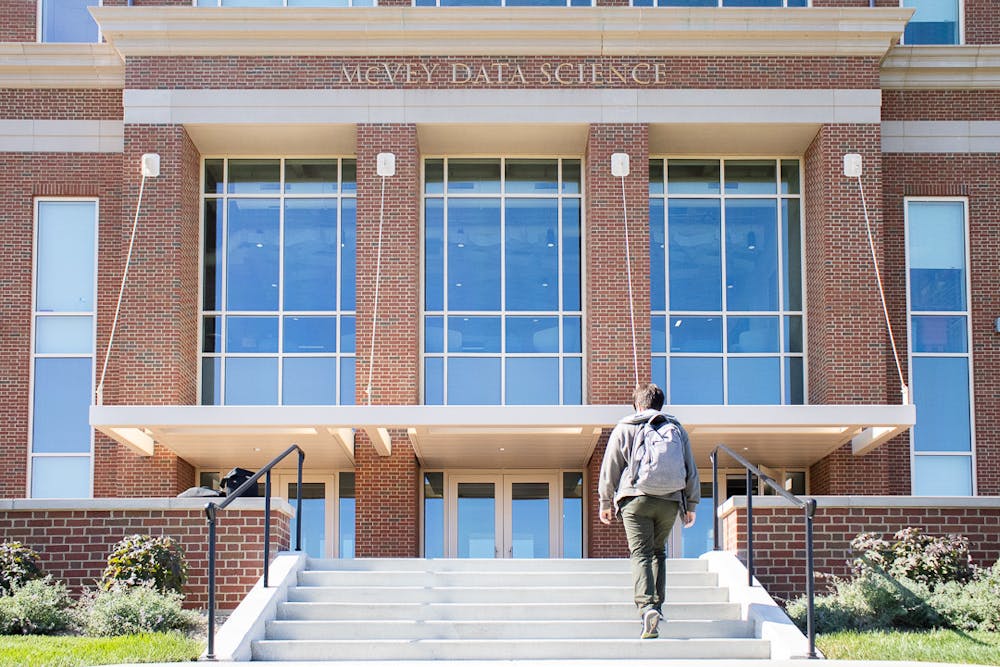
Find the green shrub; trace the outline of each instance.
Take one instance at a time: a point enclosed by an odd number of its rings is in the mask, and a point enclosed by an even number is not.
[[[887,541],[872,533],[862,533],[852,540],[852,549],[859,555],[855,562],[855,571],[861,573],[868,569],[883,570],[894,577],[908,579],[933,587],[948,582],[965,582],[971,580],[974,573],[967,539],[959,535],[933,537],[925,534],[918,528],[908,527],[894,534],[894,542]]]
[[[39,554],[32,549],[16,541],[0,542],[0,596],[10,595],[15,587],[22,585],[32,580],[41,578],[42,574],[38,564],[40,558]]]
[[[74,619],[73,603],[64,584],[47,577],[43,579],[35,579],[15,587],[10,595],[0,597],[0,634],[51,634],[72,627]]]
[[[978,570],[973,580],[967,583],[950,582],[936,587],[930,597],[929,602],[955,629],[965,630],[1000,631],[1000,560],[991,567]]]
[[[182,609],[182,595],[172,592],[159,592],[145,585],[94,592],[84,597],[81,605],[80,624],[89,636],[114,636],[155,632],[178,631],[188,632],[200,627],[203,618],[196,612]]]
[[[162,592],[172,591],[180,594],[187,577],[187,567],[182,549],[176,541],[169,537],[154,537],[146,535],[133,535],[118,542],[108,557],[108,564],[104,572],[100,586],[105,590],[123,587],[151,587]]]

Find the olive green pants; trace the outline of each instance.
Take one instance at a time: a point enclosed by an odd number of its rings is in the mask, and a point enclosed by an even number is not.
[[[634,585],[634,599],[641,615],[651,608],[660,611],[665,598],[666,572],[666,543],[681,506],[678,502],[651,496],[637,496],[620,505],[620,512],[628,541]]]

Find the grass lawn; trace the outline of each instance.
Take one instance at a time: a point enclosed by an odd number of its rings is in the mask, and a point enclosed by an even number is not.
[[[817,636],[817,646],[827,658],[849,660],[883,660],[896,661],[901,660],[988,665],[1000,665],[1000,633],[974,631],[937,630],[922,632],[885,631],[832,633]]]
[[[164,662],[182,662],[196,660],[204,649],[203,642],[178,633],[156,633],[150,634],[105,638],[69,636],[0,636],[0,666],[37,667],[82,667],[123,663]]]

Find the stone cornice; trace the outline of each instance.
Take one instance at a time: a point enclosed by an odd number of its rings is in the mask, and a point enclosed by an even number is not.
[[[124,68],[123,61],[114,48],[106,44],[49,44],[27,43],[0,43],[0,88],[72,88],[83,89],[122,88],[124,84]]]
[[[913,10],[896,8],[820,9],[655,8],[489,8],[485,7],[267,8],[92,7],[103,36],[124,56],[217,55],[356,55],[377,56],[410,55],[764,55],[873,56],[881,58],[899,38]]]
[[[882,63],[881,81],[883,89],[908,90],[1000,89],[1000,45],[975,45],[971,46],[924,46],[894,47]]]

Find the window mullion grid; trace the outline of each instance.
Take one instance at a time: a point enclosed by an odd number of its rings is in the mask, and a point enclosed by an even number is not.
[[[776,233],[777,289],[778,327],[778,346],[777,351],[779,363],[779,405],[786,405],[786,366],[788,360],[785,354],[785,323],[784,264],[783,260],[785,244],[784,233],[784,199],[781,186],[782,178],[782,159],[777,159],[776,164]]]
[[[507,202],[506,183],[506,158],[500,158],[500,190],[499,194],[500,222],[500,352],[500,376],[501,380],[500,395],[500,404],[505,406],[507,402],[506,387],[507,376],[506,369],[507,365],[506,328],[507,311],[506,260],[506,206]]]
[[[726,169],[727,163],[725,159],[720,159],[720,192],[719,196],[720,206],[720,265],[722,294],[721,299],[722,311],[721,316],[722,334],[722,377],[723,405],[729,405],[729,384],[728,380],[729,372],[728,317],[728,284],[727,267],[728,255],[727,230],[726,226],[727,218]]]
[[[443,249],[442,253],[444,265],[442,269],[443,278],[442,283],[443,295],[442,293],[443,311],[442,319],[443,329],[442,354],[442,403],[448,405],[448,370],[450,357],[449,342],[449,319],[450,313],[449,292],[450,278],[448,273],[449,263],[449,228],[450,210],[449,187],[449,158],[442,159],[442,216],[443,220],[442,241]]]
[[[217,260],[217,270],[221,272],[221,293],[218,305],[221,309],[220,324],[219,329],[220,335],[218,352],[220,356],[219,373],[219,405],[226,405],[226,384],[228,341],[228,319],[227,315],[228,305],[228,273],[229,259],[228,255],[229,201],[229,159],[224,159],[222,198],[216,200],[222,203],[222,219],[221,262]]]
[[[283,405],[283,372],[284,354],[283,337],[284,319],[283,315],[284,307],[284,283],[285,279],[284,270],[285,254],[284,250],[285,216],[285,158],[280,158],[279,164],[278,202],[279,210],[278,246],[277,311],[277,375],[276,379],[277,385],[277,405]]]
[[[564,391],[564,383],[565,369],[564,329],[563,270],[563,206],[564,202],[563,171],[563,158],[558,158],[557,163],[557,182],[556,193],[557,217],[556,242],[557,273],[555,282],[557,291],[557,322],[558,340],[557,345],[558,401],[560,405],[565,404]],[[568,6],[570,0],[566,0]]]
[[[671,310],[669,283],[670,285],[669,254],[670,247],[669,238],[669,199],[667,169],[668,163],[667,158],[659,159],[662,165],[663,183],[663,194],[652,195],[662,200],[662,219],[664,247],[663,269],[664,273],[664,341],[665,375],[664,380],[666,397],[669,404],[672,399],[672,389],[670,379],[670,371],[672,363],[671,348],[670,314]]]

